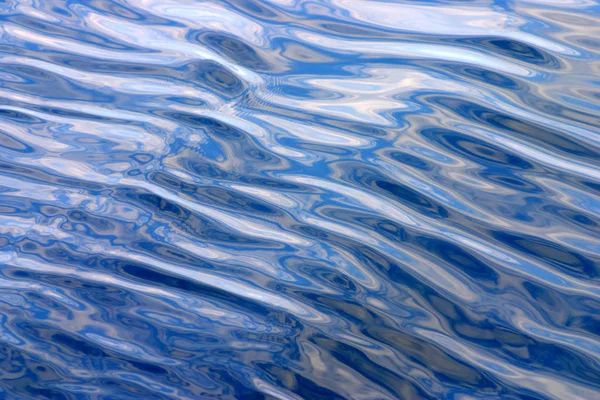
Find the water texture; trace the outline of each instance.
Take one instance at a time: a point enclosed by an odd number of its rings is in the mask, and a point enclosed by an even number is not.
[[[600,399],[600,2],[593,0],[409,0],[397,1],[339,0],[6,0],[0,2],[0,399],[528,399]]]

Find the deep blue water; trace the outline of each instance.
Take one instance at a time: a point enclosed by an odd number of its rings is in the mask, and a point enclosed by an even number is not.
[[[343,0],[244,0],[222,1],[152,0],[0,0],[0,399],[463,399],[600,399],[600,3],[595,0],[415,0],[393,1]]]

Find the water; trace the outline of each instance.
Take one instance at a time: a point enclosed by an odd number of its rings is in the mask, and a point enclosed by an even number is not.
[[[480,0],[462,1],[270,0],[198,1],[166,0],[7,0],[0,5],[0,398],[14,399],[600,399],[600,3],[594,0]]]

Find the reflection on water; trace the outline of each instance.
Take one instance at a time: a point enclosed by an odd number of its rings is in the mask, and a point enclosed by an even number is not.
[[[7,0],[0,5],[0,398],[70,399],[594,399],[600,395],[600,6],[596,0],[474,0],[470,1],[246,0],[221,1],[141,0]]]

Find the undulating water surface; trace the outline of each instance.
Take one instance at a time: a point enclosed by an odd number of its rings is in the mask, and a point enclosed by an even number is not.
[[[5,0],[0,2],[0,399],[462,399],[600,399],[600,2],[593,0],[192,0]]]

